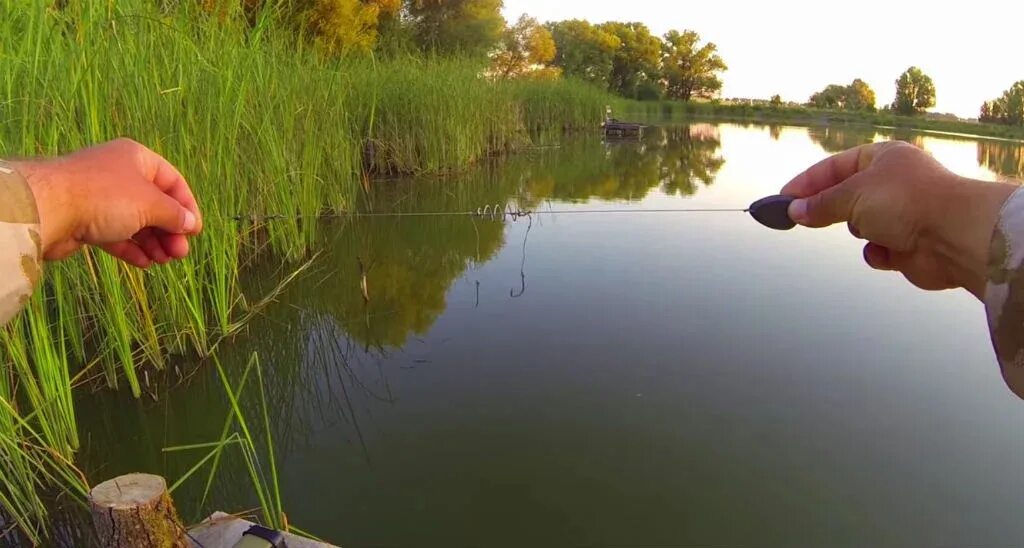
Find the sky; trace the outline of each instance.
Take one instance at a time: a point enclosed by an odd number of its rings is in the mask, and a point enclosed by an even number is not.
[[[861,0],[854,2],[837,2],[797,0],[751,1],[719,0],[688,2],[681,0],[505,0],[504,17],[513,21],[525,12],[543,22],[577,18],[597,23],[611,20],[644,22],[659,36],[671,29],[695,29],[706,40],[715,42],[729,69],[724,75],[723,97],[768,98],[777,93],[785,100],[803,102],[828,84],[845,84],[862,77],[876,91],[879,106],[892,102],[897,77],[911,65],[918,66],[933,78],[937,91],[936,112],[950,112],[963,117],[976,117],[983,101],[996,98],[1016,81],[1024,79],[1024,2],[1006,0],[965,2],[954,0],[913,1],[895,0]]]

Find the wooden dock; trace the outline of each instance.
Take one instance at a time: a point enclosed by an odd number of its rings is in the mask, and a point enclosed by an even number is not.
[[[612,111],[610,106],[606,106],[605,120],[601,125],[602,132],[607,137],[642,137],[646,126],[642,124],[630,122],[624,122],[612,117]]]
[[[605,122],[602,126],[605,135],[611,137],[641,137],[646,127],[642,124],[629,122],[623,122],[613,119]]]

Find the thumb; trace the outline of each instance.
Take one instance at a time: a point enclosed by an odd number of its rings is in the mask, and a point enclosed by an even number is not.
[[[808,227],[819,228],[850,220],[856,202],[859,196],[859,185],[856,184],[857,175],[845,181],[806,198],[793,200],[788,209],[789,216],[794,222]]]
[[[155,197],[149,203],[143,217],[146,222],[146,227],[154,227],[172,234],[190,234],[194,232],[197,224],[197,220],[194,214],[168,195],[156,191]]]

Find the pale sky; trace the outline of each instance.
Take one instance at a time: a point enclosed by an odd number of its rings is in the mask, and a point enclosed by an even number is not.
[[[879,106],[892,102],[897,76],[913,64],[920,67],[935,80],[937,91],[937,110],[975,118],[983,101],[997,97],[1017,80],[1024,80],[1024,0],[943,1],[865,0],[846,2],[795,0],[755,1],[717,0],[690,3],[679,0],[505,0],[505,16],[512,21],[525,12],[544,22],[580,17],[595,23],[612,20],[645,22],[658,36],[671,29],[692,29],[716,44],[730,69],[724,74],[723,97],[768,98],[777,92],[786,100],[805,102],[812,93],[832,83],[846,84],[858,77],[868,82],[877,93]]]

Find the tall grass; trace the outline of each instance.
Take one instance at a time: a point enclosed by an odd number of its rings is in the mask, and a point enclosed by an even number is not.
[[[433,173],[456,170],[488,156],[526,145],[540,132],[597,124],[609,99],[604,93],[573,82],[488,82],[477,61],[407,56],[388,59],[326,59],[277,23],[271,8],[252,19],[209,17],[193,2],[158,2],[151,0],[52,3],[29,0],[0,0],[0,157],[50,156],[124,135],[139,140],[173,161],[189,179],[205,213],[205,234],[195,241],[189,261],[139,273],[96,251],[47,268],[47,282],[24,315],[3,331],[2,375],[8,383],[0,411],[0,438],[31,441],[69,462],[79,444],[71,391],[72,379],[105,381],[111,388],[126,385],[136,397],[146,392],[150,370],[165,368],[171,354],[211,355],[219,340],[234,333],[260,300],[239,290],[239,273],[252,255],[270,251],[288,262],[303,259],[313,250],[316,214],[356,207],[368,174]],[[39,523],[46,516],[37,504],[14,504],[9,496],[0,505],[17,524]],[[39,500],[30,480],[14,488],[24,500]],[[268,215],[286,216],[278,222],[259,224]]]

